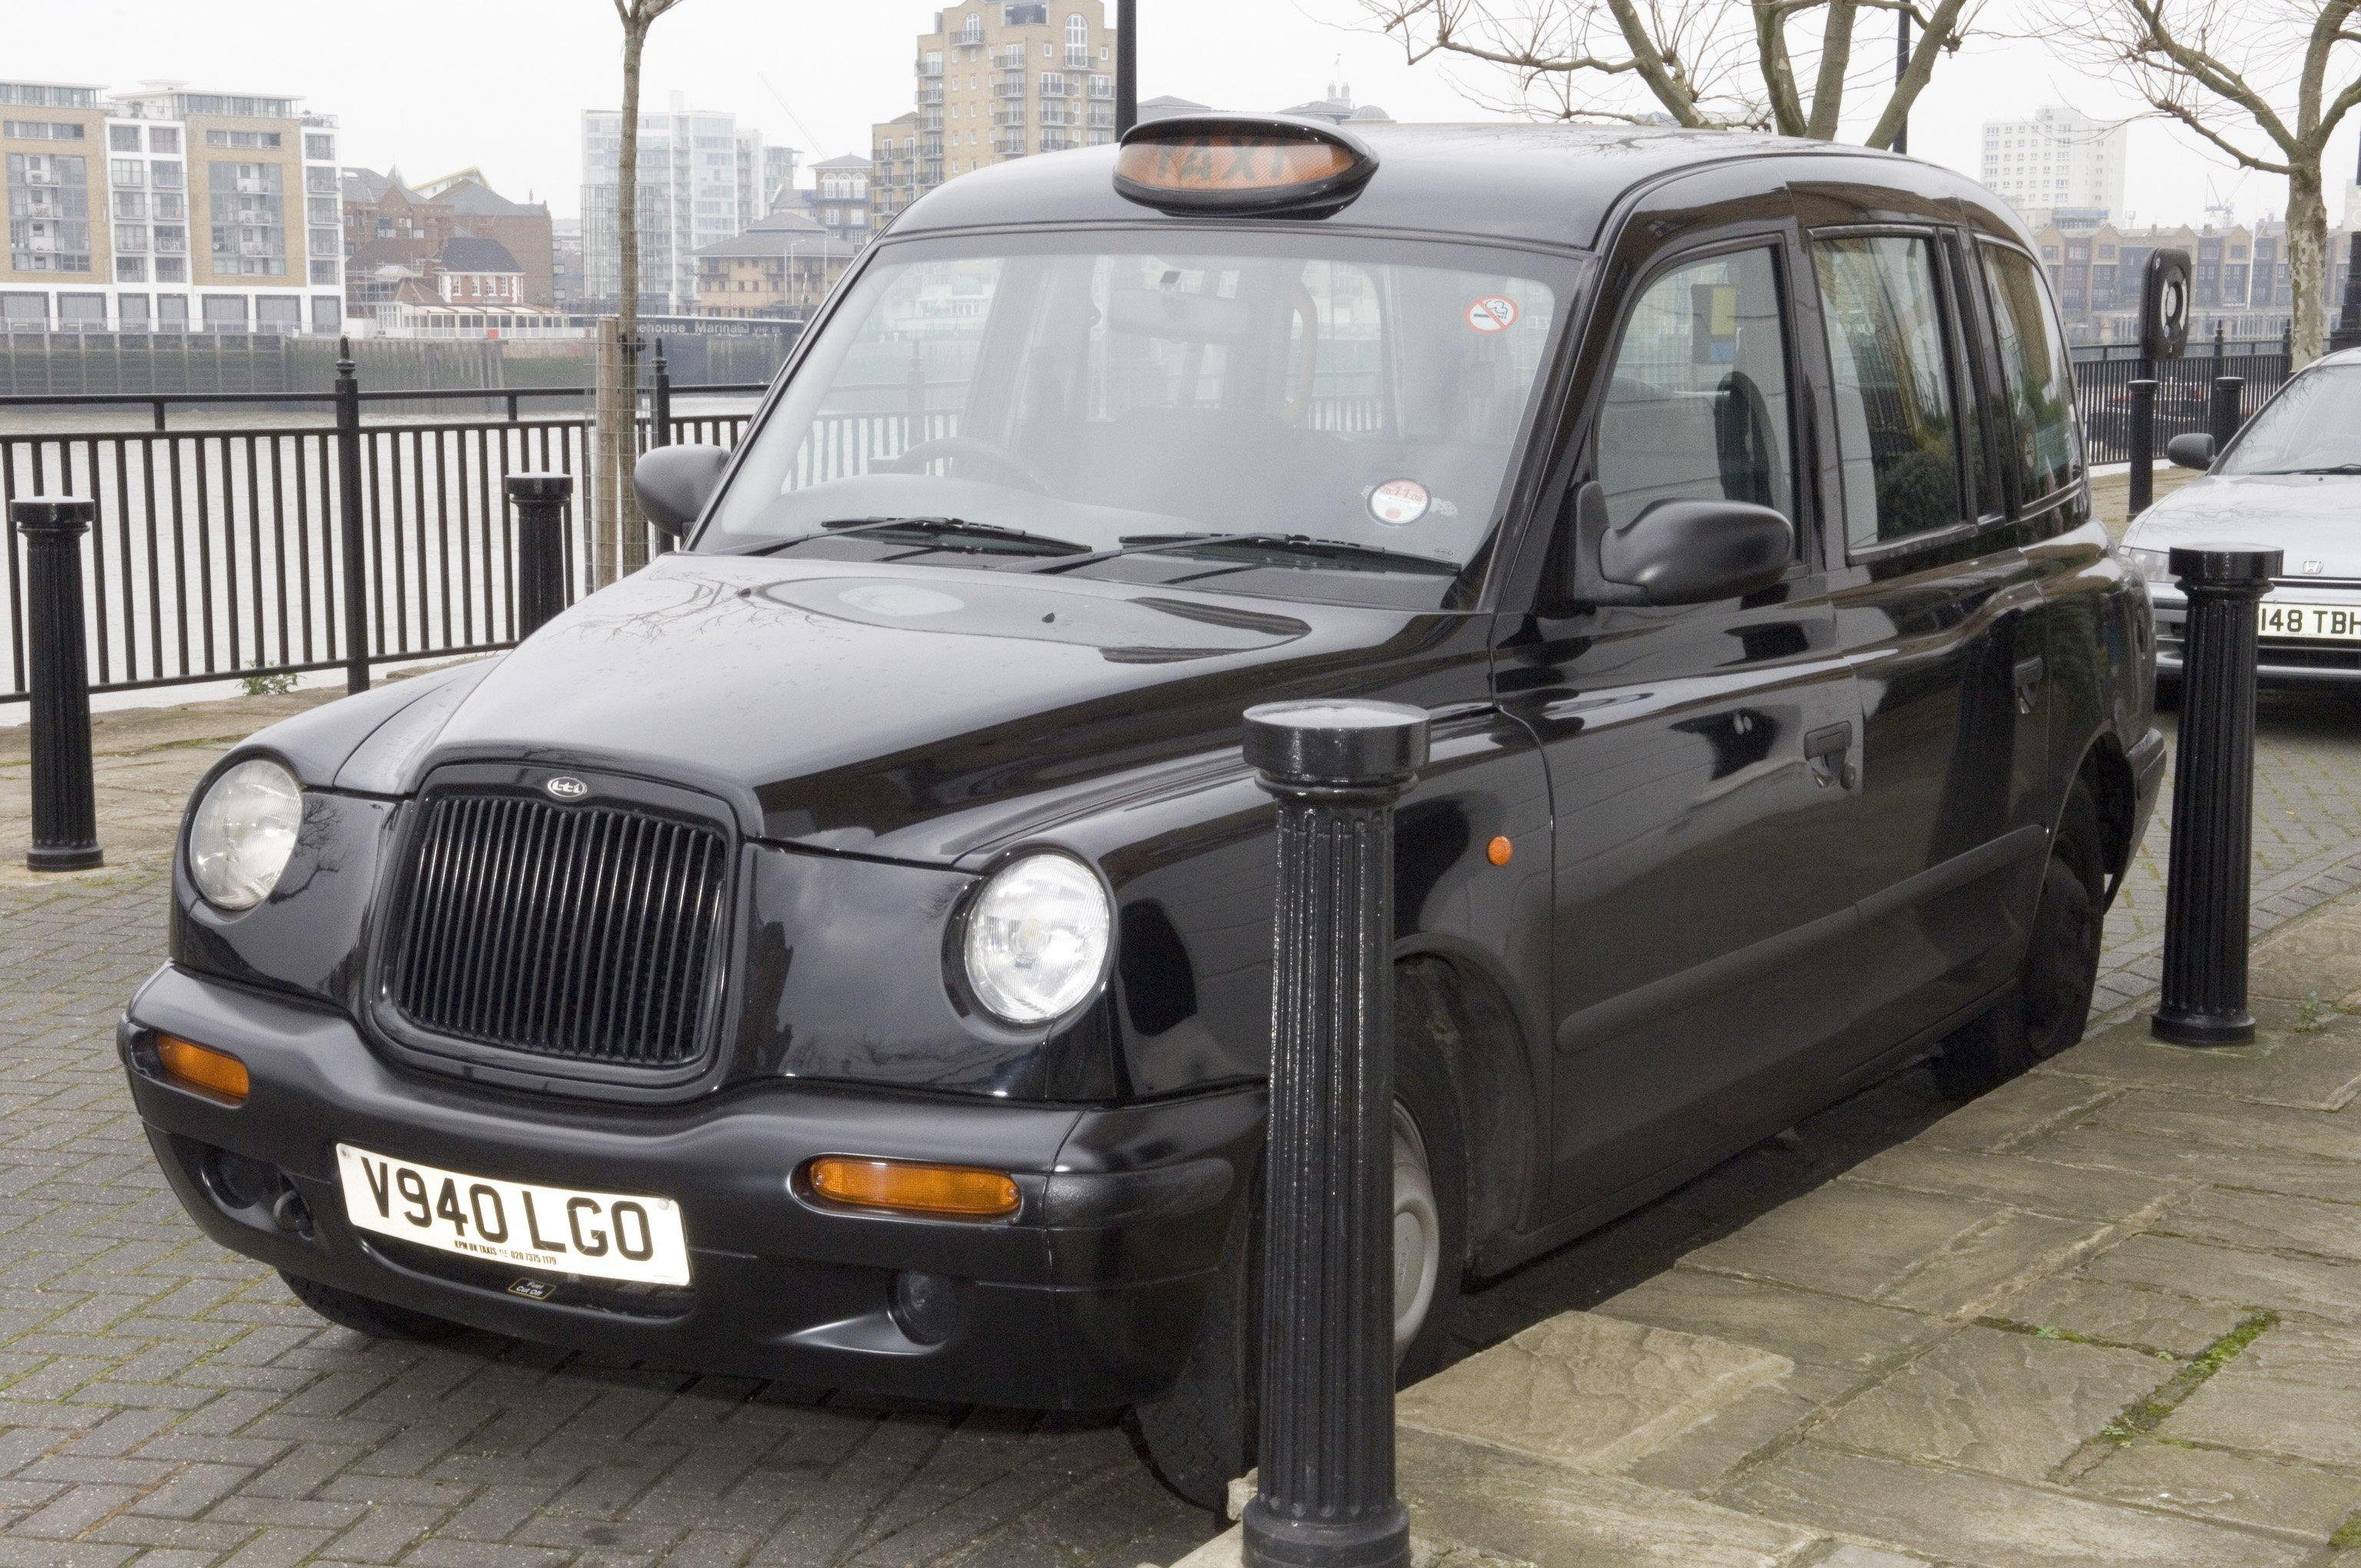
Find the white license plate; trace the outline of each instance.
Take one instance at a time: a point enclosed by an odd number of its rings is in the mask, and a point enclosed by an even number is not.
[[[349,1222],[362,1229],[452,1253],[529,1269],[663,1285],[686,1286],[690,1277],[681,1214],[675,1200],[539,1186],[447,1171],[339,1144],[336,1147],[341,1187]]]
[[[2361,641],[2361,606],[2329,606],[2265,601],[2260,607],[2258,630],[2260,636]]]

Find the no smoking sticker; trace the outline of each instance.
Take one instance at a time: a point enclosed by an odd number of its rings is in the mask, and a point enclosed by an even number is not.
[[[1514,301],[1505,296],[1490,295],[1477,300],[1470,304],[1466,313],[1466,323],[1473,331],[1488,334],[1504,331],[1515,323],[1519,315],[1519,309]]]
[[[1376,486],[1368,497],[1367,506],[1372,517],[1378,522],[1390,526],[1403,526],[1416,521],[1429,510],[1431,497],[1425,487],[1411,479],[1396,479]]]

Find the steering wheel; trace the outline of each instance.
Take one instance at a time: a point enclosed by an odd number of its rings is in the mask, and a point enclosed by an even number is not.
[[[1051,487],[1034,469],[1001,447],[980,437],[964,434],[950,434],[922,441],[878,465],[880,470],[899,473],[918,473],[926,463],[937,457],[971,458],[982,461],[1036,493],[1048,493]]]

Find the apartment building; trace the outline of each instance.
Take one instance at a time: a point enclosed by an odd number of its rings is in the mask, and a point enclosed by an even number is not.
[[[1052,0],[1049,3],[1016,3],[1012,0],[965,0],[937,11],[934,30],[917,38],[916,148],[911,179],[877,182],[869,195],[873,233],[916,197],[958,174],[1017,157],[1110,142],[1115,138],[1113,31],[1102,0]],[[873,127],[872,164],[882,160],[878,139],[909,140],[895,119]]]
[[[88,84],[0,82],[0,192],[8,214],[8,247],[0,273],[0,326],[8,330],[335,333],[344,323],[343,241],[335,119],[301,109],[297,98],[193,91],[166,81],[115,94]]]
[[[2086,214],[2094,222],[2123,215],[2128,126],[2097,121],[2065,104],[2048,104],[2027,117],[1983,122],[1981,182],[2011,203],[2037,228],[2059,214]]]
[[[383,269],[391,265],[415,271],[457,236],[495,241],[519,265],[522,274],[519,302],[545,307],[555,303],[555,228],[546,203],[512,201],[495,191],[478,168],[472,167],[412,186],[395,170],[383,174],[349,165],[342,172],[342,206],[348,304],[357,307],[391,298],[381,287]]]
[[[2036,244],[2069,326],[2078,341],[2127,341],[2136,336],[2141,281],[2149,257],[2158,248],[2180,248],[2191,257],[2191,312],[2195,331],[2209,334],[2217,321],[2231,337],[2256,338],[2277,334],[2292,307],[2292,282],[2287,261],[2285,222],[2269,218],[2256,225],[2123,228],[2111,225],[2069,229],[2053,225],[2037,231]],[[2341,299],[2350,262],[2350,245],[2345,233],[2331,232],[2329,300]]]
[[[698,252],[699,285],[697,313],[721,317],[803,319],[823,299],[855,255],[812,217],[784,211],[765,216],[737,236],[704,247]]]
[[[687,110],[676,93],[666,111],[642,111],[638,119],[638,228],[642,311],[686,314],[697,294],[697,250],[738,234],[768,210],[763,178],[772,166],[758,131],[741,132],[732,115]],[[620,287],[617,206],[622,119],[619,111],[589,110],[583,114],[583,291],[595,309],[612,309]]]

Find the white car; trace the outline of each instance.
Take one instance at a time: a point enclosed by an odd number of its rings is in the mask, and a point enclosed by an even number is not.
[[[2167,456],[2178,466],[2206,468],[2205,475],[2162,499],[2130,525],[2120,548],[2146,582],[2155,611],[2159,682],[2176,682],[2181,670],[2186,602],[2168,566],[2172,545],[2241,543],[2282,549],[2284,569],[2260,608],[2259,678],[2268,683],[2361,683],[2361,349],[2324,356],[2289,380],[2218,455],[2210,434],[2182,434],[2168,444]]]

